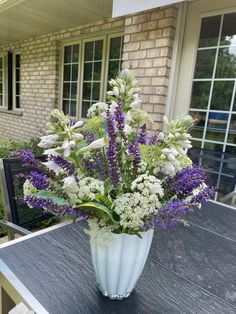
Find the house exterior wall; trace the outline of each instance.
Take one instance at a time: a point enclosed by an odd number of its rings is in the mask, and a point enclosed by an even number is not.
[[[127,17],[125,21],[125,32],[123,52],[123,68],[128,68],[133,71],[139,82],[142,94],[142,109],[149,112],[154,122],[148,127],[153,131],[162,129],[162,121],[165,110],[168,88],[172,56],[178,10],[176,6],[171,6],[132,16]]]
[[[142,108],[151,114],[154,122],[148,129],[156,130],[161,128],[162,117],[165,110],[166,99],[168,88],[168,83],[170,68],[177,13],[176,6],[172,6],[162,9],[157,9],[140,14],[128,16],[124,18],[100,20],[80,27],[76,27],[58,32],[44,35],[36,38],[0,46],[0,52],[13,51],[21,54],[21,111],[8,111],[4,109],[0,109],[0,137],[5,137],[15,139],[28,140],[34,137],[38,137],[45,128],[50,111],[54,108],[58,106],[59,92],[60,63],[61,41],[76,39],[85,34],[93,36],[104,30],[115,30],[119,28],[124,28],[123,68],[128,68],[133,70],[139,82],[142,93]]]

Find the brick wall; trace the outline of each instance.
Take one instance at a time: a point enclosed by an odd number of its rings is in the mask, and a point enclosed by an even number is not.
[[[173,44],[176,23],[177,11],[176,6],[171,6],[160,9],[158,9],[120,19],[110,19],[102,20],[79,27],[75,27],[71,29],[45,35],[32,39],[6,45],[0,46],[0,53],[10,50],[21,54],[21,93],[22,115],[14,115],[13,113],[0,111],[0,137],[16,138],[24,140],[39,136],[40,130],[44,130],[50,110],[58,105],[59,81],[60,51],[60,42],[65,39],[79,38],[80,35],[95,33],[104,30],[124,27],[125,33],[123,52],[123,68],[131,68],[139,81],[142,92],[142,108],[151,114],[154,123],[148,127],[153,130],[161,129],[161,123],[163,114],[165,110]]]
[[[142,109],[150,113],[154,122],[151,126],[150,124],[148,129],[157,130],[162,128],[162,120],[165,109],[168,87],[173,45],[175,33],[177,14],[177,9],[174,5],[168,7],[162,8],[136,15],[128,16],[125,21],[125,32],[123,52],[123,68],[127,68],[132,69],[138,80],[142,91]]]
[[[0,137],[5,137],[15,139],[27,140],[40,135],[40,131],[45,129],[49,114],[52,109],[58,105],[59,83],[60,55],[60,42],[65,39],[73,39],[85,34],[95,33],[100,31],[119,28],[124,25],[124,19],[106,19],[85,25],[54,33],[47,34],[36,38],[10,44],[0,46],[0,53],[8,51],[16,52],[21,54],[21,115],[15,113],[11,111],[5,111],[0,110]]]

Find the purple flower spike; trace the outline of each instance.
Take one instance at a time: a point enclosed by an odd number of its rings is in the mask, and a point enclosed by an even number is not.
[[[120,169],[118,161],[118,151],[117,134],[115,128],[114,121],[114,119],[108,110],[107,113],[107,127],[108,141],[108,145],[106,151],[106,156],[108,164],[109,172],[110,179],[114,186],[118,185],[120,181]]]
[[[147,133],[146,124],[144,124],[141,128],[138,135],[138,142],[141,144],[145,145],[147,141]]]
[[[115,108],[114,115],[115,120],[117,123],[117,128],[121,135],[121,136],[125,142],[127,142],[127,138],[125,132],[124,133],[125,119],[125,115],[122,109],[121,110],[121,106],[119,102]]]
[[[128,148],[129,155],[132,157],[133,161],[134,172],[135,171],[136,171],[140,162],[141,162],[141,157],[139,148],[138,143],[138,141],[135,141],[135,142],[129,145]]]
[[[165,181],[166,191],[169,191],[170,194],[176,195],[178,199],[183,199],[189,195],[193,190],[197,188],[203,183],[204,183],[208,176],[206,169],[201,168],[196,165],[192,165],[194,166],[188,166],[178,171],[174,177],[170,177]]]
[[[26,149],[21,149],[20,152],[15,152],[13,155],[13,156],[21,158],[23,165],[28,166],[34,166],[38,164],[39,162],[40,161],[36,160],[34,154],[30,151],[24,150]]]
[[[157,135],[155,134],[156,135],[152,135],[149,140],[148,145],[155,145],[157,140]]]
[[[67,173],[70,175],[74,173],[75,169],[75,165],[64,159],[63,157],[59,156],[50,156],[51,160],[53,160],[55,164],[65,171]]]
[[[31,171],[27,178],[31,183],[34,186],[38,189],[41,190],[43,190],[49,187],[49,183],[48,179],[46,175],[38,171]]]

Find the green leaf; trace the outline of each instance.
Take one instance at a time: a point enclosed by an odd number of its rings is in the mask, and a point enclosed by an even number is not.
[[[34,195],[38,196],[37,197],[45,199],[49,199],[53,201],[53,203],[54,203],[59,206],[64,206],[69,205],[69,202],[66,200],[62,198],[61,198],[49,191],[40,191]]]
[[[107,207],[106,206],[99,203],[92,201],[91,202],[87,202],[79,205],[80,208],[92,213],[93,214],[97,217],[99,218],[103,218],[105,216],[115,223],[119,221],[119,216],[115,213],[114,213]]]

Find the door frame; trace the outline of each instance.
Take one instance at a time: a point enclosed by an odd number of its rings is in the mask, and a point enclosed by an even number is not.
[[[189,109],[192,91],[192,85],[196,60],[199,39],[201,26],[201,19],[205,17],[236,12],[236,0],[197,0],[197,1],[186,4],[186,14],[182,14],[181,19],[181,23],[177,32],[177,39],[178,45],[176,45],[176,53],[174,53],[175,65],[172,69],[173,71],[171,78],[167,105],[166,114],[170,119],[174,119],[181,114],[187,114]]]

